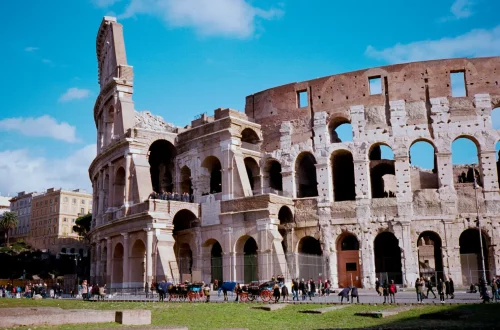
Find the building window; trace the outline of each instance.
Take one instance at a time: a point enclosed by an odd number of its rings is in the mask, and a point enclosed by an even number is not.
[[[73,199],[73,204],[76,204],[77,202],[76,198]]]
[[[452,97],[463,97],[467,96],[467,92],[465,78],[465,72],[463,71],[458,71],[454,72],[451,72],[450,75]]]
[[[306,90],[302,90],[297,92],[297,104],[299,108],[307,107],[308,105],[308,93]]]
[[[36,207],[38,207],[38,201],[36,204]]]
[[[85,204],[85,200],[82,199],[81,202],[81,204]]]
[[[72,219],[72,223],[75,223],[75,219]]]
[[[64,218],[63,221],[66,222],[67,222],[67,218]]]
[[[369,80],[369,89],[370,95],[375,95],[382,94],[382,85],[381,76],[376,76],[374,77],[370,77]]]
[[[66,196],[64,199],[65,204],[66,203],[68,202],[68,198]]]
[[[50,199],[50,204],[54,203],[53,202],[53,199]]]
[[[85,209],[83,208],[81,208],[81,213],[82,215],[85,214]]]

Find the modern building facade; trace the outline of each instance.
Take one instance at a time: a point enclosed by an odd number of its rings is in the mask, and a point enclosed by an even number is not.
[[[373,288],[377,277],[412,286],[418,276],[453,279],[458,286],[476,280],[484,270],[490,276],[500,272],[500,199],[495,147],[500,135],[492,126],[491,113],[500,103],[500,57],[430,61],[374,68],[276,87],[248,96],[244,113],[229,109],[216,109],[213,117],[202,115],[185,127],[176,127],[147,112],[136,112],[133,101],[134,71],[127,61],[122,26],[113,17],[104,17],[98,32],[97,51],[100,92],[94,108],[94,118],[97,130],[97,155],[88,171],[94,188],[91,254],[91,277],[116,289],[141,288],[146,283],[167,279],[231,280],[246,283],[252,280],[267,280],[282,273],[288,281],[293,277],[330,279],[334,286],[356,285]],[[459,167],[452,164],[452,143],[459,138],[469,139],[477,148],[478,164]],[[418,142],[427,142],[434,151],[432,169],[425,170],[412,165],[410,150]],[[150,199],[152,191],[194,194],[194,202]],[[462,76],[464,95],[456,96],[452,88],[454,73]],[[340,139],[338,129],[347,123],[353,140],[346,143]],[[394,156],[387,156],[387,148]],[[477,214],[482,233],[478,229]]]
[[[80,189],[72,190],[67,190],[50,188],[44,192],[33,196],[31,206],[31,219],[30,232],[28,242],[33,248],[47,251],[55,254],[60,252],[67,253],[76,253],[87,254],[88,244],[81,239],[78,234],[73,231],[73,227],[77,218],[92,212],[92,195]]]

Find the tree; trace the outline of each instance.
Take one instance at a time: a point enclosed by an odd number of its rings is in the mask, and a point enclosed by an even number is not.
[[[83,215],[76,219],[75,224],[73,227],[74,232],[78,233],[80,237],[81,237],[90,242],[89,232],[90,230],[92,218],[92,214],[90,212],[89,214]]]
[[[15,212],[5,212],[0,220],[0,227],[4,232],[5,237],[6,241],[6,245],[8,245],[9,241],[9,235],[10,230],[16,228],[18,224],[18,220],[17,215]]]

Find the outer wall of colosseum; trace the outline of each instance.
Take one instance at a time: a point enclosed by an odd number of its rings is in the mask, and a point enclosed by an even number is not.
[[[92,278],[115,289],[143,288],[145,283],[163,280],[232,280],[246,283],[252,280],[265,280],[282,273],[288,281],[293,277],[330,278],[335,286],[355,285],[373,288],[376,277],[392,279],[401,284],[412,286],[417,276],[453,278],[457,285],[477,279],[482,270],[476,216],[476,192],[488,275],[500,274],[499,227],[500,198],[495,148],[500,136],[492,127],[491,111],[500,105],[500,58],[458,59],[414,63],[375,68],[277,87],[247,97],[245,113],[229,109],[216,109],[213,117],[203,115],[184,128],[176,127],[149,113],[136,111],[133,102],[133,68],[127,63],[122,26],[113,18],[105,17],[99,29],[97,40],[100,92],[94,109],[99,153],[89,169],[94,197],[92,239]],[[471,180],[459,182],[458,177],[469,168],[452,166],[451,144],[458,138],[467,138],[474,142],[478,150],[477,190]],[[409,148],[418,141],[427,141],[434,149],[434,170],[426,171],[411,165]],[[192,201],[148,199],[152,191],[192,193]],[[463,73],[466,96],[452,96],[451,73]],[[346,122],[352,125],[352,142],[341,142],[335,130]],[[385,159],[380,146],[390,147],[394,159]]]

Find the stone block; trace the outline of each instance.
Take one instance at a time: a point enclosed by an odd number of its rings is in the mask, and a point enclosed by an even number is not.
[[[367,316],[377,318],[383,318],[396,315],[402,312],[410,310],[410,307],[399,307],[397,308],[379,311],[361,312],[355,313],[355,315],[360,316]]]
[[[270,305],[258,306],[252,307],[252,309],[259,309],[267,311],[272,311],[279,310],[287,306],[286,304],[268,304]]]
[[[319,314],[323,314],[331,311],[341,309],[346,307],[349,305],[337,305],[339,306],[334,306],[323,308],[307,310],[302,310],[298,312],[302,313]]]
[[[115,322],[126,325],[151,325],[151,310],[124,310],[122,311],[117,311],[116,314]]]

